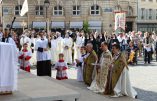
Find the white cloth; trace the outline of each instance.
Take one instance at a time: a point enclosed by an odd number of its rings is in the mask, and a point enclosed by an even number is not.
[[[57,40],[56,39],[52,39],[51,42],[51,58],[52,56],[51,60],[52,64],[56,63],[59,57],[57,53]]]
[[[121,74],[119,79],[114,89],[114,92],[116,96],[120,96],[125,95],[130,97],[135,98],[135,97],[137,94],[137,93],[133,87],[131,85],[129,74],[129,72],[127,68],[124,68],[124,69]]]
[[[63,53],[63,41],[64,41],[62,37],[59,37],[55,40],[57,40],[57,55],[61,53]]]
[[[14,40],[10,37],[7,39],[6,37],[5,42],[5,43],[9,43],[15,46],[16,48],[16,44]]]
[[[74,44],[74,59],[78,59],[81,55],[80,50],[81,46],[85,45],[84,44],[84,37],[77,36],[76,41]]]
[[[51,60],[51,56],[49,51],[45,51],[41,52],[37,51],[37,61],[40,61]],[[38,48],[48,48],[48,39],[44,39],[44,40],[39,39],[36,41],[35,50],[38,50]]]
[[[64,48],[63,53],[64,54],[64,58],[66,62],[72,64],[72,46],[73,42],[71,38],[70,37],[68,38],[64,38],[63,46]],[[68,49],[65,48],[67,45],[68,47]]]
[[[77,81],[83,81],[83,66],[84,64],[83,59],[87,56],[85,55],[81,56],[78,60],[82,63],[82,66],[78,66],[77,69]]]
[[[36,65],[37,61],[36,56],[36,52],[38,51],[35,50],[35,42],[36,44],[37,38],[31,38],[31,43],[33,43],[34,45],[34,47],[30,47],[33,49],[34,49],[34,53],[32,53],[32,56],[30,60],[31,65]]]
[[[9,91],[13,91],[17,90],[17,74],[18,66],[17,68],[18,62],[18,55],[17,50],[15,46],[9,43],[1,43],[0,41],[0,92]]]
[[[2,40],[3,33],[1,32],[0,32],[0,43]]]

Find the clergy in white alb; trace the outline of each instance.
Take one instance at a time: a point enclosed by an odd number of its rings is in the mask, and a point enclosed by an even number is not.
[[[73,43],[72,38],[69,37],[68,32],[65,36],[63,44],[63,48],[65,48],[63,50],[64,58],[67,63],[72,64],[72,47]]]
[[[52,35],[51,38],[51,55],[52,59],[51,57],[51,63],[54,64],[58,61],[57,48],[57,40],[53,38],[55,37]]]
[[[17,90],[17,75],[18,65],[17,67],[18,63],[18,53],[16,48],[15,45],[8,43],[0,42],[0,94],[10,94],[14,91]]]
[[[76,42],[74,44],[74,59],[78,59],[81,55],[80,50],[82,45],[83,47],[84,44],[84,40],[85,38],[81,35],[83,34],[78,32],[77,35]]]
[[[63,53],[63,41],[64,41],[62,37],[61,38],[61,33],[60,32],[56,32],[57,36],[58,36],[56,40],[57,42],[57,56],[61,53]]]

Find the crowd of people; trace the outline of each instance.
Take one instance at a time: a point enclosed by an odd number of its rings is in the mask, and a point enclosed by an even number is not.
[[[74,65],[77,69],[77,80],[82,81],[88,86],[87,88],[97,93],[108,95],[112,95],[112,97],[118,97],[123,95],[128,96],[135,98],[137,97],[137,93],[132,87],[130,81],[128,72],[129,72],[128,64],[135,65],[138,61],[137,57],[144,57],[144,63],[150,64],[154,57],[157,62],[157,37],[155,32],[150,33],[146,32],[145,33],[139,32],[134,32],[134,31],[127,33],[120,32],[117,34],[114,33],[110,34],[106,32],[102,33],[95,32],[93,33],[85,33],[82,31],[75,31],[67,30],[64,35],[59,32],[54,32],[46,33],[45,31],[35,32],[35,30],[27,30],[23,33],[21,35],[17,35],[15,31],[10,31],[9,29],[5,29],[5,31],[0,30],[0,42],[10,43],[14,45],[19,51],[19,58],[20,68],[26,71],[30,72],[31,65],[37,65],[37,76],[51,76],[51,67],[53,67],[57,70],[56,79],[61,80],[68,79],[67,70],[69,65]]]

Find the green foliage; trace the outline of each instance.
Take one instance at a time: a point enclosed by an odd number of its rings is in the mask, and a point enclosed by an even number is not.
[[[90,32],[89,27],[88,21],[84,21],[83,24],[83,29],[85,33],[89,33]]]

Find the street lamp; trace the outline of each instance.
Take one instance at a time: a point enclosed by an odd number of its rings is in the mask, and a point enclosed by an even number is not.
[[[47,34],[49,31],[49,25],[48,16],[48,12],[47,12],[50,4],[49,0],[45,0],[44,3],[45,8],[46,6],[46,22]]]
[[[26,28],[27,23],[23,20],[21,24],[21,25],[23,29],[23,33],[24,31],[25,26]]]

